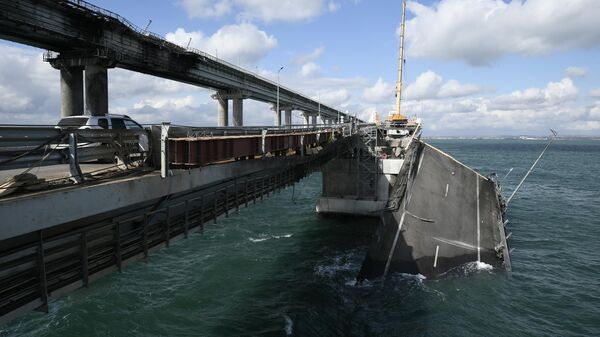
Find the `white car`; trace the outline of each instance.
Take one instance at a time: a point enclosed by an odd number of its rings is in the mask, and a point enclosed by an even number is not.
[[[63,117],[56,126],[56,128],[65,129],[94,129],[125,130],[136,130],[143,131],[144,129],[140,124],[136,122],[127,115],[107,114],[108,115],[98,116],[83,115]],[[142,152],[147,152],[149,149],[149,144],[147,135],[145,133],[140,135],[139,140],[139,147]]]
[[[58,123],[56,127],[64,129],[74,128],[79,129],[116,129],[139,130],[143,130],[143,127],[126,115],[107,114],[103,116],[90,116],[84,115],[64,117]]]

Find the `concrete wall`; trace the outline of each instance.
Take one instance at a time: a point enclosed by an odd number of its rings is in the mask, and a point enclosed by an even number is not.
[[[171,194],[177,193],[236,176],[240,176],[263,170],[274,169],[308,160],[298,157],[282,157],[257,160],[241,161],[209,166],[188,170],[174,170],[172,176],[162,179],[159,172],[155,171],[142,176],[126,178],[109,181],[95,185],[76,186],[10,198],[0,200],[0,219],[2,219],[2,227],[0,231],[0,240],[20,235],[44,228],[48,228],[68,222],[155,199]]]

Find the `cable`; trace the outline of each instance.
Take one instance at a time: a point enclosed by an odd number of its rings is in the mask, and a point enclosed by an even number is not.
[[[61,141],[64,136],[61,132],[58,136],[51,139],[33,149],[23,153],[15,157],[0,161],[0,166],[17,160],[35,151],[36,151],[49,144],[56,140],[61,139]]]

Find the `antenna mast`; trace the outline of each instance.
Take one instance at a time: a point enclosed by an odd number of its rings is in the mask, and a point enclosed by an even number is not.
[[[400,42],[399,55],[398,74],[398,78],[396,86],[396,111],[395,113],[399,115],[401,110],[400,106],[401,102],[402,80],[404,58],[403,57],[404,42],[405,22],[405,18],[406,0],[402,0],[402,14],[401,25]]]

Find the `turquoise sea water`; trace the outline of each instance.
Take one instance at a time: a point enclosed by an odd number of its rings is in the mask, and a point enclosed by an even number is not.
[[[320,174],[313,174],[299,184],[229,217],[207,227],[203,235],[195,234],[151,255],[148,264],[140,262],[128,266],[122,273],[107,276],[85,289],[79,290],[52,302],[49,314],[30,313],[0,328],[0,336],[372,336],[600,336],[600,146],[599,141],[557,141],[548,151],[536,170],[510,205],[508,213],[513,272],[473,270],[467,267],[441,280],[422,280],[414,276],[395,274],[384,282],[376,281],[357,287],[353,284],[377,222],[361,218],[321,218],[313,210],[321,188]],[[546,144],[542,141],[488,140],[431,140],[430,143],[484,174],[496,171],[501,179],[510,168],[515,169],[502,184],[507,196]]]

